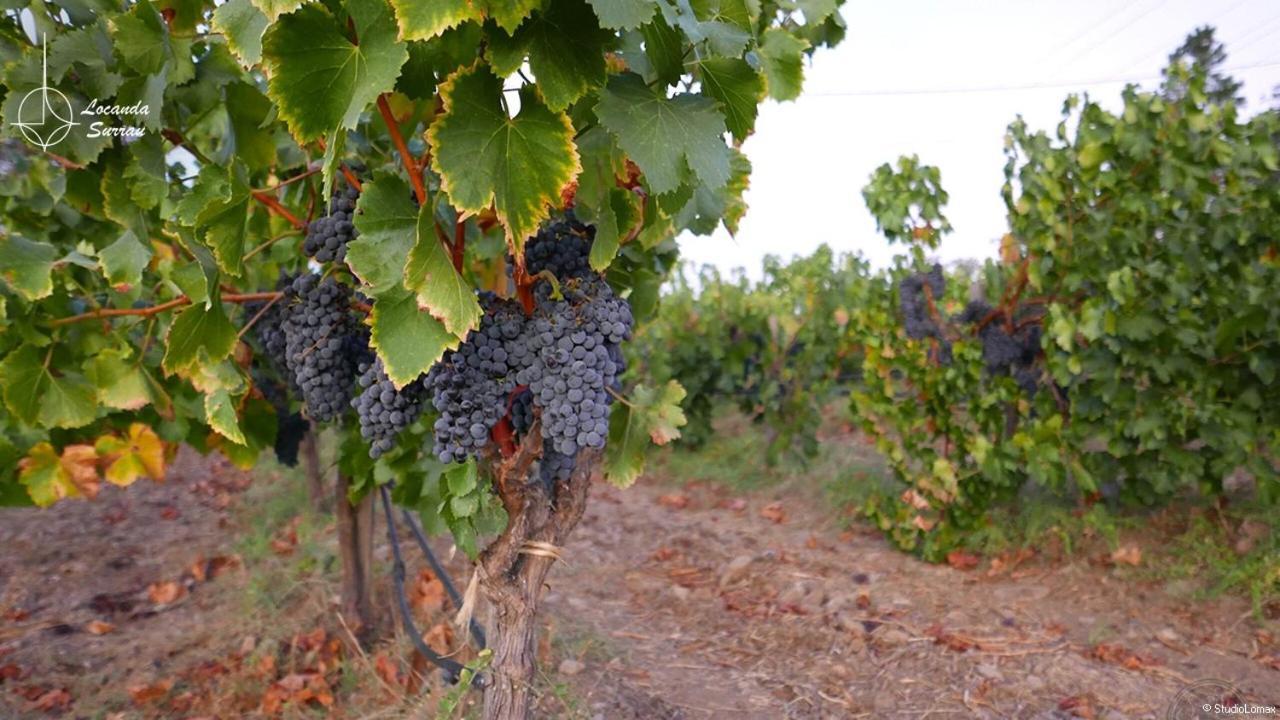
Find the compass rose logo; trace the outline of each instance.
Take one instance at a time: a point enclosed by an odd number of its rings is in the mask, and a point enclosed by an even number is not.
[[[11,123],[20,130],[29,143],[47,150],[56,145],[66,138],[72,128],[81,124],[73,121],[74,111],[68,98],[56,88],[49,87],[48,80],[47,53],[47,36],[42,36],[42,48],[43,70],[41,87],[29,91],[20,103],[17,114],[17,122]]]

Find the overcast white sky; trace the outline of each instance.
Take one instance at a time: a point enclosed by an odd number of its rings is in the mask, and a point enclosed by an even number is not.
[[[903,154],[918,154],[923,162],[941,167],[943,186],[951,194],[947,213],[955,229],[938,254],[944,260],[993,256],[1006,225],[1001,197],[1004,129],[1020,112],[1034,129],[1052,129],[1068,92],[1084,91],[1114,108],[1126,80],[1153,87],[1169,53],[1198,25],[1214,24],[1228,52],[1227,68],[1237,68],[1249,105],[1257,109],[1280,82],[1280,0],[917,0],[895,2],[849,1],[843,11],[850,32],[838,49],[819,51],[806,72],[805,94],[796,102],[763,104],[754,134],[743,146],[754,167],[747,199],[750,208],[735,239],[722,230],[710,237],[681,237],[682,257],[697,264],[710,263],[725,269],[744,267],[756,277],[765,254],[805,255],[824,242],[841,251],[860,251],[878,265],[888,264],[894,253],[878,233],[860,195],[872,169]]]

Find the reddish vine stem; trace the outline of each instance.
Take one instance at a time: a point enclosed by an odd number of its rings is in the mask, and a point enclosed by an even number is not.
[[[532,315],[535,305],[532,289],[533,283],[533,278],[529,276],[521,258],[517,258],[515,262],[514,277],[517,295],[526,315]]]
[[[263,204],[269,211],[273,212],[283,218],[299,230],[306,230],[307,224],[296,216],[286,208],[274,197],[265,192],[259,191],[254,191],[252,195],[254,199]]]
[[[97,310],[57,319],[51,322],[51,326],[60,326],[90,319],[130,316],[149,317],[174,308],[184,306],[192,302],[184,295],[161,304],[144,308],[130,309],[117,309],[113,308]],[[222,302],[233,303],[243,303],[257,301],[273,301],[280,296],[281,292],[260,292],[256,293],[225,294],[220,297]]]
[[[358,192],[362,192],[363,190],[361,182],[345,164],[341,164],[340,168],[343,175],[347,182]]]
[[[399,153],[403,164],[407,172],[420,205],[425,205],[427,200],[427,194],[416,159],[410,153],[384,93],[378,96],[377,103],[379,110],[393,142]]]
[[[272,192],[307,178],[320,172],[320,168],[309,168],[303,172],[279,182],[273,186],[255,189],[255,192],[262,192],[267,193]]]

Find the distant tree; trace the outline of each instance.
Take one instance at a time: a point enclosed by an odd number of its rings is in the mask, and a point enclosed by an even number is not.
[[[1215,27],[1206,25],[1198,28],[1188,35],[1182,44],[1169,56],[1170,66],[1179,62],[1192,67],[1203,68],[1206,75],[1205,91],[1209,100],[1219,105],[1234,101],[1237,106],[1243,106],[1245,101],[1240,91],[1244,84],[1220,70],[1227,59],[1226,47],[1215,39]],[[1164,95],[1178,101],[1186,91],[1186,84],[1166,69]]]

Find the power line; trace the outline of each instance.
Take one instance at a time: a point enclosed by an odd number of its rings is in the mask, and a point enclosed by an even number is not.
[[[1106,14],[1097,21],[1088,23],[1079,32],[1064,43],[1058,45],[1039,58],[1039,62],[1044,63],[1087,37],[1099,27],[1107,24],[1116,17],[1124,13],[1128,8],[1122,7]]]
[[[1256,34],[1259,28],[1255,28],[1255,31],[1249,33],[1243,38],[1239,40],[1237,45],[1232,48],[1228,48],[1228,52],[1238,55],[1262,40],[1267,39],[1268,35],[1274,31],[1270,26],[1280,19],[1280,15],[1263,24],[1260,28],[1264,28],[1260,34]]]
[[[1166,44],[1162,40],[1160,46],[1149,52],[1143,54],[1132,62],[1126,65],[1127,71],[1133,71],[1145,68],[1148,62],[1157,57],[1167,57],[1171,54],[1170,47],[1178,47],[1171,44]],[[1207,23],[1220,31],[1222,27],[1222,23],[1225,18],[1249,2],[1249,0],[1241,0]]]
[[[1082,87],[1123,83],[1133,83],[1161,79],[1160,75],[1137,76],[1105,78],[1067,82],[1043,83],[1034,83],[1022,85],[1010,85],[980,86],[953,88],[889,90],[818,92],[805,93],[805,97],[875,97],[971,94],[1078,88]],[[1236,72],[1267,68],[1280,67],[1280,61],[1224,68],[1223,72]]]
[[[1123,32],[1136,23],[1162,7],[1167,0],[1158,0],[1153,6],[1135,16],[1108,34],[1103,36],[1073,55],[1067,60],[1058,65],[1059,69],[1069,66],[1077,60]]]

